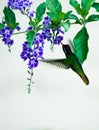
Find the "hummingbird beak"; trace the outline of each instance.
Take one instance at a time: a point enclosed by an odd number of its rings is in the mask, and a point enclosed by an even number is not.
[[[63,46],[64,45],[61,41],[61,45]]]
[[[62,46],[65,45],[67,45],[62,43],[62,42],[60,42]]]

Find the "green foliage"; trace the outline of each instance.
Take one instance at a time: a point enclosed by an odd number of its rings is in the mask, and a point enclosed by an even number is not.
[[[99,3],[95,2],[94,2],[92,6],[92,7],[96,9],[97,12],[99,12]]]
[[[47,13],[53,21],[58,21],[59,19],[58,20],[59,14],[61,11],[62,13],[62,8],[61,3],[57,0],[46,0],[46,6],[49,11],[48,13],[47,11]]]
[[[59,14],[57,13],[62,12],[62,8],[61,3],[57,0],[46,0],[46,5],[48,10],[54,13],[55,13]]]
[[[64,12],[60,12],[58,16],[59,21],[60,21],[64,19],[65,13]]]
[[[30,47],[33,45],[34,38],[35,36],[35,32],[33,31],[28,31],[26,35],[27,37],[26,38]]]
[[[96,0],[81,0],[81,4],[82,8],[83,9],[87,11],[89,10],[92,5],[95,1]]]
[[[81,63],[82,63],[86,60],[88,52],[88,42],[89,36],[87,32],[87,28],[85,27],[86,23],[90,22],[97,21],[99,20],[99,15],[97,14],[91,14],[89,17],[88,15],[91,8],[92,7],[96,9],[96,11],[99,11],[99,3],[95,3],[95,0],[81,0],[81,3],[80,3],[76,0],[70,0],[70,3],[76,11],[81,17],[82,18],[77,18],[79,17],[73,14],[70,14],[69,19],[75,20],[75,24],[79,24],[83,25],[83,27],[76,35],[73,40],[74,46],[74,50]]]
[[[99,21],[99,15],[91,14],[93,15],[90,15],[86,21],[88,22]]]
[[[81,3],[82,8],[83,12],[83,17],[85,18],[89,12],[89,10],[94,2],[96,0],[82,0]]]
[[[14,30],[14,29],[20,24],[16,22],[16,18],[14,13],[9,7],[5,7],[3,11],[5,16],[5,21],[8,27]]]
[[[89,35],[88,35],[86,27],[84,26],[76,35],[73,40],[75,54],[76,54],[80,62],[82,63],[86,60],[88,51],[88,43]]]
[[[70,21],[68,20],[65,22],[61,23],[61,27],[62,25],[64,29],[66,33],[70,27]]]
[[[80,4],[75,0],[70,0],[70,4],[74,7],[78,14],[81,14],[82,10],[81,11]]]
[[[75,20],[75,24],[82,24],[80,20],[76,15],[72,14],[68,17],[70,18],[68,19]]]
[[[80,14],[83,19],[85,19],[89,12],[89,11],[95,0],[81,0],[81,4],[77,3],[79,2],[75,0],[70,0],[70,4],[74,7],[78,14]]]
[[[46,0],[46,6],[49,11],[48,13],[47,11],[47,15],[50,17],[53,24],[52,26],[56,28],[60,27],[58,26],[63,26],[63,27],[66,33],[70,27],[69,15],[70,16],[72,12],[73,11],[69,11],[65,13],[66,12],[62,12],[62,8],[61,3],[57,0]]]
[[[4,29],[4,24],[0,23],[0,31],[3,27]]]
[[[42,20],[43,16],[45,13],[46,7],[46,3],[44,2],[42,3],[37,7],[36,12],[36,17],[40,22]]]
[[[71,15],[72,11],[67,11],[69,12],[65,13],[64,18],[64,20],[69,19],[70,15]]]
[[[36,24],[39,24],[34,21],[29,21],[29,25],[34,28],[36,27]],[[39,21],[36,19],[35,19],[35,20]]]

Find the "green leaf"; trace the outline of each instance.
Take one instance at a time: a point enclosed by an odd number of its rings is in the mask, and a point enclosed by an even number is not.
[[[60,24],[62,25],[60,26],[63,26],[64,29],[66,33],[70,27],[70,21],[69,20]]]
[[[69,16],[69,19],[78,20],[80,19],[76,16],[77,15],[72,14]]]
[[[69,19],[76,20],[75,23],[78,24],[82,24],[78,17],[76,15],[72,14],[70,14]]]
[[[89,10],[94,2],[96,0],[81,0],[82,12],[83,19],[84,18],[88,15],[89,11]]]
[[[43,16],[45,13],[46,7],[46,3],[44,2],[42,3],[37,7],[36,12],[36,17],[40,22],[42,20]]]
[[[26,38],[28,42],[30,47],[33,45],[34,38],[35,36],[35,32],[33,31],[28,31],[26,35],[28,36]]]
[[[0,23],[0,30],[4,28],[4,24]]]
[[[99,12],[99,3],[95,2],[96,3],[93,3],[92,7],[96,9],[97,12]]]
[[[75,9],[78,13],[79,14],[81,14],[81,10],[82,11],[80,7],[80,4],[75,0],[70,0],[70,3]]]
[[[89,12],[89,10],[91,6],[95,0],[81,0],[81,4],[82,8],[81,8],[79,3],[77,2],[79,1],[74,0],[70,0],[70,4],[74,7],[77,12],[77,13],[81,15],[83,19],[85,19]]]
[[[65,13],[64,18],[64,20],[68,19],[72,12],[73,11],[67,11],[69,12]]]
[[[83,27],[76,35],[73,40],[74,45],[74,49],[75,53],[77,56],[80,62],[82,63],[86,60],[88,52],[88,43],[89,35],[88,35],[86,27]]]
[[[80,7],[80,5],[77,0],[70,0],[70,4],[75,8],[76,7]]]
[[[34,18],[34,21],[29,21],[29,25],[34,28],[36,27],[36,23]]]
[[[65,13],[63,12],[59,12],[59,14],[57,14],[53,12],[47,12],[47,14],[51,19],[51,20],[55,22],[59,22],[64,19],[64,17]]]
[[[58,12],[62,12],[62,8],[61,3],[57,0],[46,0],[46,4],[47,8],[50,12],[54,12],[53,13],[58,15],[60,13]]]
[[[16,18],[14,13],[9,7],[5,7],[3,11],[5,16],[5,21],[8,27],[12,29],[15,29],[19,24],[20,23],[16,23]]]
[[[94,15],[90,15],[86,21],[89,22],[98,21],[99,19],[99,15],[98,15],[92,14]]]
[[[81,0],[81,4],[82,8],[83,9],[87,11],[89,10],[92,5],[95,1],[96,0]]]
[[[58,18],[60,21],[64,19],[65,13],[64,12],[60,12],[58,16]]]
[[[57,21],[55,22],[59,21],[57,14],[56,14],[52,12],[47,12],[47,14],[51,19],[53,21]]]

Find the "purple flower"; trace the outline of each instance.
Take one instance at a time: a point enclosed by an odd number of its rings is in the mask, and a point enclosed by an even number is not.
[[[0,30],[0,35],[2,36],[2,40],[4,43],[5,44],[9,46],[13,45],[14,42],[11,38],[12,35],[14,31],[8,27],[4,27],[4,28]]]
[[[40,33],[37,33],[34,39],[34,44],[39,45],[41,44],[41,47],[44,43],[44,35]]]
[[[13,30],[8,27],[4,27],[0,32],[1,35],[5,38],[10,38],[13,33]]]
[[[32,4],[31,0],[8,0],[7,6],[12,8],[13,9],[22,11],[21,12],[21,13],[26,15],[30,18],[33,18],[34,16],[34,11],[30,11],[30,8],[33,3]]]
[[[24,61],[31,58],[32,52],[32,48],[29,47],[28,42],[24,42],[23,46],[23,50],[20,55],[21,57]]]
[[[51,25],[51,20],[47,15],[44,19],[43,24],[44,27],[46,27],[50,25]]]
[[[61,28],[60,26],[57,30],[58,33],[66,34],[65,33]]]
[[[34,68],[38,66],[38,60],[36,59],[30,59],[28,65],[28,66],[30,69]]]
[[[15,40],[11,39],[12,34],[13,36],[14,31],[15,30],[13,30],[7,26],[6,26],[0,30],[0,35],[2,36],[2,40],[4,43],[5,44],[9,46],[9,48],[12,44],[13,46],[14,41]],[[19,31],[20,31],[20,27],[18,26],[15,28]]]
[[[2,20],[2,24],[6,24],[5,20],[3,18]]]
[[[39,57],[42,58],[43,52],[43,48],[41,46],[37,46],[39,47],[34,48],[34,53],[37,58]]]
[[[44,39],[48,39],[46,40],[50,41],[52,37],[51,31],[51,28],[47,27],[51,25],[51,20],[47,15],[44,19],[43,23],[43,27],[42,34],[44,35]]]
[[[52,37],[51,30],[50,28],[44,28],[42,31],[43,36],[44,34],[44,39],[47,39],[49,42]]]
[[[64,32],[61,28],[61,27],[56,28],[55,24],[54,26],[52,22],[51,23],[51,18],[50,20],[49,16],[46,16],[44,19],[43,23],[43,27],[42,34],[44,35],[44,39],[48,39],[47,40],[52,42],[50,43],[56,44],[60,44],[60,43],[63,39],[63,37],[58,35],[61,34],[59,33],[64,34]],[[53,26],[53,28],[50,27]]]
[[[31,69],[38,66],[38,58],[42,58],[43,52],[43,46],[36,45],[38,46],[34,47],[33,45],[33,48],[29,46],[28,42],[24,42],[23,47],[23,49],[20,55],[21,57],[24,61],[27,60],[28,60],[28,67]]]
[[[10,38],[6,39],[8,38],[3,38],[2,41],[9,46],[13,45],[14,41],[13,39],[8,39]]]
[[[22,29],[20,28],[22,27],[18,26],[15,28],[19,31]]]
[[[8,1],[7,5],[13,9],[17,9],[22,10],[26,8],[30,8],[32,4],[32,2],[28,0],[8,0]]]
[[[29,26],[27,29],[27,31],[29,31],[33,30],[33,27]]]
[[[63,37],[61,36],[57,36],[54,40],[54,44],[60,44],[63,39]]]
[[[27,13],[28,17],[33,18],[34,17],[34,13],[36,12],[32,11],[28,11]]]

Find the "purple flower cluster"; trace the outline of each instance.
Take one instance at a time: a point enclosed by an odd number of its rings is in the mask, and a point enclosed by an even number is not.
[[[0,35],[2,36],[2,40],[5,44],[9,46],[13,45],[14,42],[12,38],[11,40],[12,33],[13,35],[13,30],[8,27],[4,27],[4,28],[0,30]]]
[[[42,33],[44,36],[45,39],[47,39],[48,41],[51,41],[53,44],[56,44],[59,45],[63,39],[63,36],[59,36],[60,32],[62,35],[64,34],[64,31],[61,29],[61,27],[58,28],[56,30],[53,30],[53,28],[51,28],[52,23],[51,23],[51,19],[47,16],[44,18],[44,21],[43,21],[43,30],[42,30]],[[53,34],[53,33],[55,33]],[[54,35],[54,36],[53,36]]]
[[[51,42],[56,45],[56,44],[59,45],[63,39],[63,36],[59,36],[58,34],[64,34],[64,31],[61,30],[61,27],[57,28],[59,29],[54,30],[54,32],[55,34],[53,34],[53,30],[52,29],[54,28],[51,28],[51,20],[47,15],[44,19],[43,24],[43,28],[41,32],[37,32],[34,38],[34,40],[32,46],[29,46],[29,44],[26,40],[26,42],[24,42],[22,51],[20,55],[21,57],[24,61],[28,60],[28,68],[32,69],[33,68],[37,67],[39,62],[38,63],[38,58],[43,58],[43,51],[44,45],[44,41],[47,40]],[[28,27],[27,31],[35,30],[31,27],[32,26]],[[53,35],[55,35],[54,38]]]
[[[60,44],[63,39],[63,37],[61,36],[57,36],[54,40],[54,44],[58,44],[56,45]]]
[[[13,36],[14,31],[15,30],[13,30],[7,26],[6,26],[4,21],[1,23],[4,23],[5,26],[3,26],[5,27],[0,30],[0,34],[2,38],[2,40],[6,46],[7,44],[9,48],[10,47],[13,45],[14,41],[15,40],[11,39],[12,34]],[[20,27],[18,26],[15,28],[19,31],[20,31]]]
[[[29,17],[31,18],[34,17],[34,11],[30,11],[30,8],[33,3],[31,2],[33,1],[27,0],[8,0],[7,6],[13,8],[11,9],[19,10],[24,14],[25,14]]]
[[[28,0],[8,0],[8,1],[7,5],[13,9],[17,9],[22,10],[26,8],[30,8],[32,4],[32,2]]]
[[[51,20],[47,15],[44,19],[43,23],[43,27],[42,34],[44,35],[44,39],[48,39],[46,40],[50,41],[52,37],[51,28],[50,29],[51,24]]]
[[[53,43],[57,45],[59,45],[63,39],[63,36],[62,36],[58,34],[62,33],[60,34],[64,35],[64,32],[61,28],[60,26],[58,29],[57,27],[56,34],[57,34],[55,38],[54,39]]]
[[[43,48],[44,38],[42,34],[38,33],[37,33],[34,39],[34,44],[31,48],[28,43],[29,42],[24,42],[23,47],[23,49],[20,56],[21,56],[21,57],[24,61],[28,59],[28,67],[31,69],[37,67],[39,62],[38,63],[38,58],[44,58],[42,57],[43,53]]]
[[[50,26],[51,24],[51,20],[47,15],[44,19],[43,24],[44,27]]]
[[[37,33],[34,39],[34,44],[36,45],[43,46],[44,42],[44,35],[41,33]]]
[[[54,31],[55,35],[55,36],[53,40],[53,44],[58,45],[62,42],[64,34],[64,31],[60,28],[62,27],[59,27]],[[61,34],[61,35],[60,36],[60,34]]]

